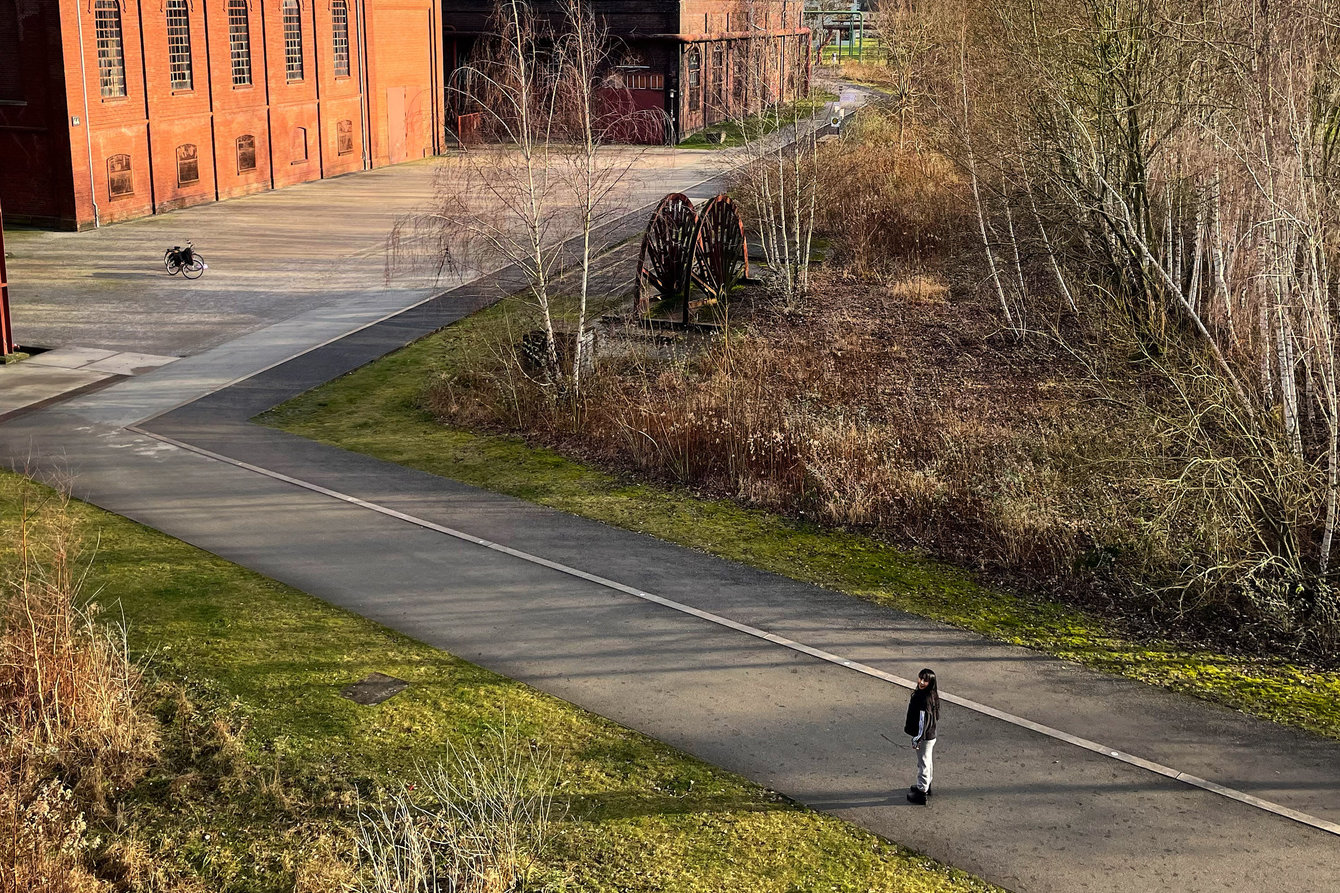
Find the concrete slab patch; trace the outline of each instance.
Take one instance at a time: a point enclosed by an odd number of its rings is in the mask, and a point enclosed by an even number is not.
[[[80,369],[72,369],[35,365],[30,361],[0,367],[0,416],[114,377],[110,374]]]
[[[341,692],[342,696],[361,705],[370,706],[382,703],[410,686],[408,682],[378,672],[374,672],[362,680],[345,687]]]
[[[178,359],[178,357],[129,352],[114,353],[91,364],[84,368],[96,371],[120,375],[133,375],[144,374]]]
[[[97,348],[71,347],[61,347],[34,355],[25,362],[33,365],[55,367],[67,369],[77,369],[98,361],[114,356],[116,351]]]

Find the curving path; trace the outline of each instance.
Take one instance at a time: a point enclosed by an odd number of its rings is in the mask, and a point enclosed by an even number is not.
[[[1340,745],[1131,682],[1104,676],[938,624],[630,533],[252,425],[252,415],[475,310],[517,284],[505,269],[424,301],[429,289],[365,291],[310,305],[296,315],[198,333],[197,343],[230,340],[149,373],[0,423],[0,457],[13,467],[55,469],[74,478],[76,495],[678,746],[693,754],[1009,888],[1024,891],[1333,890],[1340,875],[1340,837],[1325,827],[1340,822]],[[895,747],[907,694],[899,683],[927,663],[938,668],[946,691],[961,701],[944,710],[935,799],[929,810],[907,806],[903,793],[911,776],[911,751]],[[1159,773],[1143,761],[1227,787],[1247,801]],[[612,224],[611,241],[641,229],[637,214]],[[85,257],[118,250],[108,238],[81,243]],[[369,246],[330,247],[332,269]],[[153,326],[142,331],[144,351],[166,353]],[[689,166],[675,188],[712,173]],[[133,326],[112,348],[135,349]],[[313,259],[310,276],[321,282],[324,268]],[[283,306],[260,294],[254,306]],[[1314,825],[1278,813],[1292,809]]]

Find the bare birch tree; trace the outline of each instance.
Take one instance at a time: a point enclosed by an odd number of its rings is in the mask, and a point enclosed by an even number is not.
[[[768,281],[786,309],[801,307],[810,290],[809,276],[816,211],[819,198],[817,178],[813,174],[817,163],[819,130],[828,122],[821,108],[800,101],[802,92],[808,95],[808,85],[798,85],[785,64],[789,54],[797,51],[774,38],[754,37],[736,42],[736,83],[731,118],[743,141],[738,154],[738,180],[757,230],[757,240],[768,266]]]
[[[472,270],[507,264],[516,267],[541,320],[543,384],[554,385],[554,393],[574,393],[589,358],[584,355],[592,259],[604,247],[595,241],[600,225],[620,209],[619,191],[637,157],[636,151],[610,151],[609,137],[627,129],[630,115],[621,99],[623,87],[613,75],[618,53],[606,29],[580,0],[565,0],[555,17],[541,19],[525,0],[499,0],[493,17],[492,37],[482,42],[470,62],[458,70],[451,86],[462,108],[480,116],[481,143],[444,168],[435,189],[435,207],[401,221],[391,237],[396,254],[427,253],[441,269]],[[561,311],[555,291],[558,277],[571,269],[577,274],[576,327],[571,350],[560,352],[556,320]]]

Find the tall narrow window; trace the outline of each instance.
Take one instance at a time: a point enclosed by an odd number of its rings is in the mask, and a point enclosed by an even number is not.
[[[333,29],[333,71],[335,76],[350,76],[350,61],[348,15],[347,0],[335,0],[332,7]]]
[[[243,135],[238,137],[236,141],[237,163],[238,174],[256,170],[256,145],[254,135]]]
[[[291,145],[291,150],[292,164],[305,163],[308,159],[307,136],[307,129],[302,127],[298,127],[293,130]]]
[[[134,194],[133,175],[131,164],[131,156],[126,154],[111,155],[107,160],[108,182],[108,190],[110,198],[117,198]]]
[[[343,155],[352,154],[353,150],[353,138],[352,123],[351,119],[345,119],[337,122],[337,155]]]
[[[23,66],[20,52],[18,8],[15,0],[0,0],[0,60],[9,60],[0,64],[0,100],[22,101],[24,97],[22,76]]]
[[[689,109],[696,110],[700,107],[701,97],[701,52],[696,46],[689,50],[688,61]]]
[[[282,17],[285,47],[286,79],[290,82],[300,81],[304,78],[301,11],[298,0],[284,0],[282,7]]]
[[[118,0],[97,0],[95,7],[95,32],[97,48],[100,89],[101,97],[123,97],[127,95],[122,35],[122,23]]]
[[[170,82],[173,90],[191,90],[193,86],[193,78],[191,54],[189,14],[185,0],[168,0],[166,8]]]
[[[725,60],[725,48],[724,43],[719,42],[714,44],[712,54],[713,64],[711,74],[714,98],[714,103],[719,110],[724,109],[726,104],[726,90],[727,72]]]
[[[228,9],[228,19],[232,82],[234,87],[252,85],[252,76],[249,31],[249,15],[247,7],[247,0],[229,0]]]
[[[178,174],[178,185],[184,185],[199,181],[199,167],[197,146],[193,144],[185,144],[176,148],[176,155]]]

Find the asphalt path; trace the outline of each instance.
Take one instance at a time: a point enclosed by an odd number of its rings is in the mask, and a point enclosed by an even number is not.
[[[905,803],[914,760],[899,731],[908,691],[841,660],[905,679],[934,665],[948,694],[1202,778],[1328,822],[1340,823],[1340,748],[1338,744],[1153,688],[1099,674],[936,623],[627,532],[255,426],[246,420],[261,410],[471,312],[516,284],[505,269],[398,314],[388,308],[407,295],[312,308],[135,379],[0,424],[0,453],[9,466],[72,479],[77,496],[627,725],[939,859],[1015,890],[1333,890],[1340,875],[1340,836],[967,707],[947,705],[937,748],[937,795],[928,809]]]

